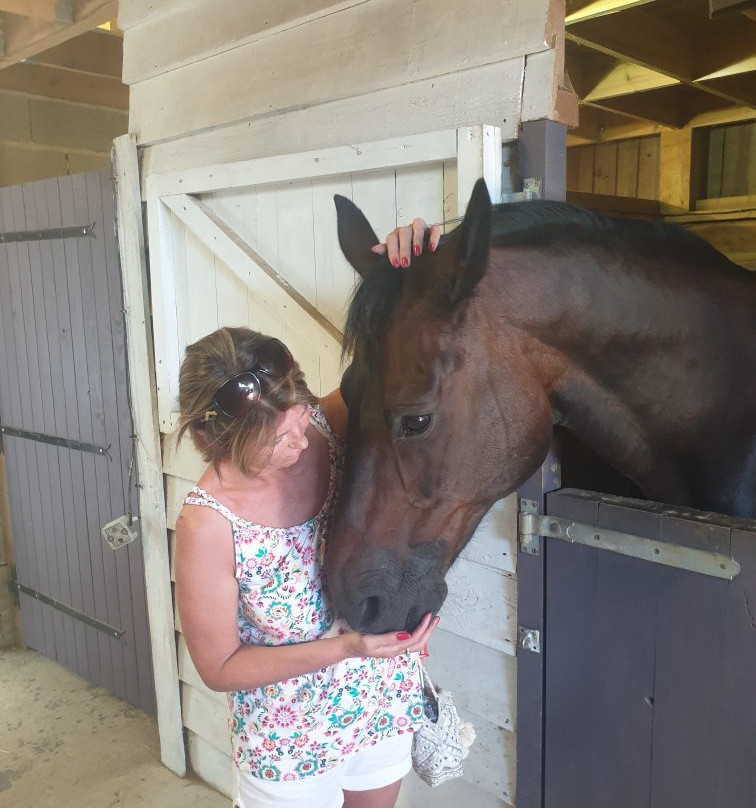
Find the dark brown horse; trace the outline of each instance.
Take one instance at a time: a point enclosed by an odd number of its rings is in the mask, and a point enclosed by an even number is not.
[[[647,498],[736,515],[754,515],[756,502],[756,277],[689,233],[667,225],[611,219],[558,202],[528,202],[492,207],[483,181],[475,186],[464,220],[435,252],[415,259],[407,270],[397,270],[369,250],[378,240],[363,214],[346,198],[336,198],[341,249],[362,278],[349,311],[344,348],[354,353],[341,385],[349,410],[348,446],[344,487],[328,547],[327,572],[336,607],[356,629],[379,631],[414,626],[425,611],[438,611],[446,595],[444,575],[490,506],[522,484],[542,464],[556,424],[563,426],[642,490]]]

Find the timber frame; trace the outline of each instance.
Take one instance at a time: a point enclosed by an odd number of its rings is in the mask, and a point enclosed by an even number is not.
[[[685,128],[697,128],[756,118],[756,56],[753,45],[756,40],[756,1],[734,3],[730,0],[566,0],[565,70],[580,100],[580,124],[569,133],[568,144],[617,140]]]

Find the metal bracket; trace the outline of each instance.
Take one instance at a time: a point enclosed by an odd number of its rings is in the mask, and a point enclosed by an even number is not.
[[[526,541],[531,542],[534,536],[543,536],[614,552],[647,561],[690,571],[730,581],[739,574],[741,568],[738,562],[722,554],[695,549],[575,522],[562,518],[526,512],[521,508],[520,519],[520,531],[521,549]]]
[[[538,515],[539,511],[539,503],[535,500],[520,498],[519,524],[518,531],[520,552],[536,556],[540,555],[540,550],[541,538],[539,534],[535,534],[528,531],[523,520],[524,515]]]
[[[34,589],[23,584],[18,581],[14,577],[10,583],[13,590],[15,590],[17,603],[19,602],[18,593],[22,593],[63,613],[97,630],[105,633],[116,639],[118,639],[124,635],[126,631],[118,629],[81,612]]]
[[[523,179],[523,190],[519,192],[503,193],[500,198],[500,202],[505,203],[523,201],[527,201],[541,198],[542,186],[542,179],[533,177]]]
[[[0,426],[0,436],[5,435],[31,440],[48,444],[92,453],[107,457],[112,460],[109,452],[110,446],[106,447],[102,447],[97,445],[70,439],[19,429],[5,425]]]
[[[95,238],[93,231],[95,223],[87,225],[41,230],[7,232],[5,233],[0,232],[0,243],[13,243],[46,240],[55,240],[69,238],[75,238],[86,237]]]
[[[518,647],[524,650],[539,654],[541,653],[541,645],[540,630],[529,628],[522,626],[518,626]]]

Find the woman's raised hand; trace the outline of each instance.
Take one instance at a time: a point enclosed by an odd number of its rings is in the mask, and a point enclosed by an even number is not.
[[[438,245],[442,232],[440,224],[429,227],[423,219],[415,218],[411,225],[397,227],[386,236],[386,243],[375,245],[371,250],[377,254],[387,256],[394,267],[408,267],[412,256],[419,256],[426,245],[429,252],[434,252]]]
[[[397,656],[405,653],[424,652],[429,638],[438,624],[440,617],[427,613],[412,633],[404,632],[395,632],[380,634],[364,634],[357,632],[351,632],[343,635],[349,657],[376,657],[385,658]]]

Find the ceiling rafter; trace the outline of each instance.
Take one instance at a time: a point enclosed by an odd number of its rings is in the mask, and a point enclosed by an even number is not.
[[[70,21],[55,19],[46,19],[9,13],[0,13],[0,44],[2,48],[0,55],[0,69],[10,66],[58,45],[115,18],[117,14],[117,0],[60,0],[71,5]],[[0,2],[11,2],[11,0],[0,0]]]
[[[566,68],[580,100],[581,124],[570,136],[571,142],[605,138],[607,132],[631,131],[630,138],[645,127],[648,132],[691,125],[701,125],[756,118],[756,26],[750,17],[735,13],[710,19],[707,0],[567,0]]]
[[[0,0],[0,11],[47,21],[53,21],[70,24],[73,20],[73,7],[72,0]]]

